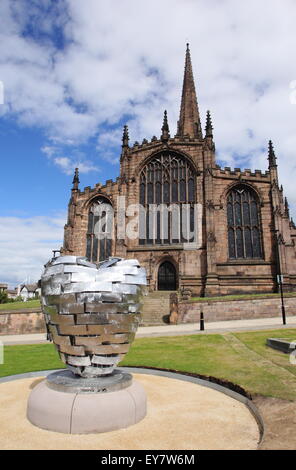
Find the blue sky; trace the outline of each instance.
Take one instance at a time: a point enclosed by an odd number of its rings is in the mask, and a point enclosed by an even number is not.
[[[0,281],[14,285],[28,278],[37,279],[52,250],[61,246],[74,168],[79,165],[81,188],[118,177],[119,159],[123,124],[128,123],[131,142],[160,135],[164,108],[167,109],[171,134],[175,134],[180,102],[186,42],[190,42],[192,60],[201,115],[204,127],[207,108],[211,110],[218,161],[226,166],[267,170],[267,141],[272,138],[278,159],[280,179],[290,203],[292,213],[296,220],[296,194],[293,187],[296,174],[296,106],[291,99],[296,73],[295,61],[296,37],[294,22],[296,5],[294,0],[266,0],[243,2],[235,0],[152,0],[148,3],[132,0],[58,0],[0,0],[0,80],[4,85],[4,104],[0,104],[0,153],[1,157],[0,214]]]
[[[3,178],[0,188],[0,208],[2,217],[13,215],[22,217],[35,216],[42,214],[53,214],[57,212],[65,211],[69,200],[73,177],[73,167],[67,172],[58,169],[56,164],[44,154],[44,142],[46,138],[43,131],[37,128],[20,127],[15,121],[3,118],[0,122],[0,139],[1,171],[2,175],[11,175],[11,178]],[[95,184],[99,181],[103,181],[117,176],[119,171],[119,163],[113,164],[105,161],[88,173],[80,173],[81,187]],[[81,156],[86,155],[93,160],[98,159],[95,143],[91,139],[87,143],[61,150],[61,155],[69,155],[77,159],[77,165]],[[118,154],[121,148],[119,140],[118,145]]]

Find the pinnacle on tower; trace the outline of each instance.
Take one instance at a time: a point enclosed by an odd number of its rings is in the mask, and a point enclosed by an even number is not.
[[[289,206],[288,201],[286,196],[284,201],[285,207],[285,211],[284,213],[286,217],[290,218],[289,210]]]
[[[206,132],[206,137],[212,138],[213,136],[213,128],[211,118],[210,112],[208,109],[207,113],[206,126],[205,130]]]
[[[75,168],[75,171],[73,180],[72,185],[73,183],[73,188],[71,189],[78,190],[79,184],[80,183],[79,176],[79,169],[77,168]]]
[[[126,147],[125,148],[129,146],[129,141],[128,126],[126,125],[124,125],[122,141],[122,147]]]
[[[269,144],[268,157],[269,163],[269,167],[275,167],[277,166],[276,162],[276,158],[274,150],[272,141],[270,139]]]
[[[161,131],[162,130],[161,140],[163,141],[167,141],[170,137],[169,131],[169,127],[167,117],[167,112],[165,109],[164,113],[163,124]]]
[[[178,136],[188,136],[192,138],[197,138],[202,139],[202,132],[197,99],[192,68],[190,52],[189,48],[189,44],[187,44],[186,52],[185,65],[183,84],[181,104],[179,121],[178,122]]]

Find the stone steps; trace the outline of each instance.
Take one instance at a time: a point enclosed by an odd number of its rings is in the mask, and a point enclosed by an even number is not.
[[[141,326],[163,325],[165,323],[163,319],[164,316],[168,316],[170,312],[170,304],[169,300],[171,291],[159,291],[155,292],[152,292],[143,298],[142,319]]]

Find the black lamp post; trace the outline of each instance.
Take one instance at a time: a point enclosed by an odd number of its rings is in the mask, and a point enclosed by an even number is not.
[[[284,301],[283,292],[282,278],[283,278],[281,271],[280,254],[280,249],[279,247],[282,241],[280,234],[278,234],[279,230],[275,230],[276,234],[277,248],[278,267],[277,282],[280,288],[281,300],[281,305],[282,315],[283,325],[286,325],[286,317]]]

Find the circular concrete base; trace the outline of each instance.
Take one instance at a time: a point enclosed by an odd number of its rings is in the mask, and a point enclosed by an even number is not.
[[[126,388],[107,393],[75,393],[58,391],[49,387],[47,381],[45,380],[35,386],[30,394],[27,407],[27,418],[34,425],[47,430],[70,434],[78,434],[101,433],[126,428],[139,422],[146,416],[146,394],[141,384],[136,381]]]

